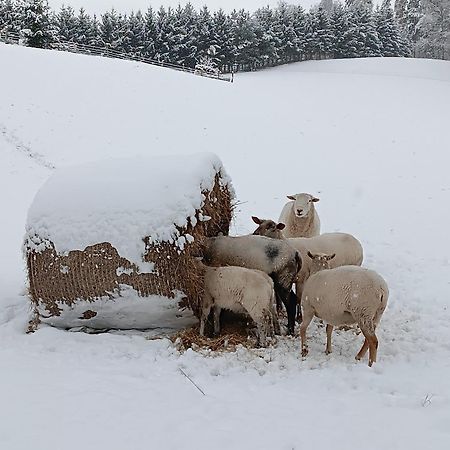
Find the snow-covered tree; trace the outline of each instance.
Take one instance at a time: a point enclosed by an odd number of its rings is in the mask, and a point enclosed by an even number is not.
[[[124,18],[113,9],[103,14],[102,13],[99,28],[99,35],[101,44],[106,47],[117,50],[121,50],[124,34]]]
[[[376,30],[382,45],[382,52],[383,56],[405,56],[408,52],[408,47],[401,33],[397,23],[394,17],[394,13],[389,0],[384,0],[381,6],[377,8],[375,15]]]
[[[78,22],[73,8],[69,6],[63,6],[60,10],[55,16],[55,24],[58,35],[58,41],[65,42],[75,42],[77,37],[78,31]]]
[[[423,15],[418,24],[420,36],[419,48],[424,56],[445,59],[450,59],[450,0],[422,0],[422,11]]]
[[[52,23],[50,16],[50,9],[46,0],[25,0],[19,6],[20,14],[22,15],[21,20],[20,32],[24,43],[28,46],[40,48],[47,48],[55,39],[57,32]]]

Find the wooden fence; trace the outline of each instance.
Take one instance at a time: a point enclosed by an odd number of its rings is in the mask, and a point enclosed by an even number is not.
[[[185,72],[200,76],[228,82],[233,82],[233,73],[229,74],[224,74],[217,70],[208,71],[204,69],[196,69],[177,64],[150,59],[135,54],[125,53],[106,46],[104,47],[80,44],[75,42],[57,42],[50,45],[50,49],[75,53],[94,55],[111,58],[126,60],[136,61],[152,65],[168,68],[174,70]],[[0,30],[0,42],[22,45],[22,40],[19,33],[15,32]]]

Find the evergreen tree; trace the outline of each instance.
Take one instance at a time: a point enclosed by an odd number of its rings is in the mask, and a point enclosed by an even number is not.
[[[231,23],[231,27],[233,35],[233,47],[235,48],[234,63],[243,70],[254,70],[258,61],[258,53],[256,45],[256,37],[254,29],[255,22],[251,20],[250,15],[247,11],[242,9],[238,11],[234,10],[230,15]]]
[[[140,10],[136,13],[132,12],[124,25],[122,48],[127,53],[134,56],[140,56],[143,54],[145,41],[145,21]]]
[[[24,0],[20,13],[22,14],[21,21],[21,35],[24,42],[27,46],[42,48],[48,48],[53,41],[54,43],[57,34],[50,18],[50,10],[46,0]]]
[[[104,46],[116,50],[120,50],[122,46],[123,34],[123,20],[121,16],[113,9],[112,10],[101,15],[101,20],[99,26],[99,33],[100,43]]]
[[[55,23],[56,29],[58,33],[58,41],[63,43],[68,42],[72,42],[76,41],[78,29],[78,22],[74,11],[72,7],[67,7],[63,6],[55,17]]]
[[[261,8],[256,11],[254,15],[254,21],[255,45],[259,63],[263,66],[266,66],[275,63],[278,57],[277,48],[280,44],[277,36],[275,36],[276,32],[275,28],[275,20],[273,12],[271,8],[267,6],[268,7]]]
[[[18,8],[17,4],[12,1],[14,0],[0,0],[0,32],[20,32],[20,20],[18,20]]]
[[[428,57],[444,59],[450,59],[450,0],[422,0],[422,8],[423,16],[418,24],[421,36],[420,47],[423,54]]]
[[[92,18],[87,14],[83,8],[81,8],[76,19],[76,30],[75,41],[79,44],[92,46],[96,46],[101,45],[100,40],[99,29],[99,25],[97,21],[95,16]]]
[[[339,3],[334,5],[330,17],[330,29],[331,27],[333,37],[331,49],[334,58],[348,58],[356,55],[356,47],[354,43],[356,40],[353,36],[353,23],[350,19],[349,10],[345,8]]]
[[[234,53],[233,42],[233,38],[231,30],[231,23],[229,18],[221,8],[213,15],[213,32],[211,44],[214,46],[215,50],[214,60],[217,66],[224,70],[230,71]]]
[[[278,59],[284,62],[295,60],[298,53],[296,44],[297,38],[294,25],[293,14],[293,9],[283,2],[275,9],[274,20],[274,31],[276,52]]]
[[[184,8],[178,7],[174,13],[172,27],[172,42],[170,46],[171,62],[193,68],[200,59],[201,57],[198,50],[197,15],[191,4],[187,4]]]
[[[375,16],[376,29],[382,45],[382,52],[383,56],[393,57],[394,56],[404,56],[406,51],[406,44],[402,37],[397,24],[394,18],[394,13],[389,0],[384,0],[381,7],[377,8]]]
[[[356,6],[351,8],[351,12],[353,16],[353,25],[355,28],[354,32],[357,57],[377,57],[382,56],[382,45],[378,35],[373,15],[371,10],[365,6]]]
[[[145,23],[144,32],[144,40],[142,52],[142,56],[147,58],[154,59],[156,55],[156,42],[157,36],[156,19],[153,11],[151,7],[149,7],[146,12],[144,19]]]
[[[301,6],[293,6],[292,16],[294,32],[295,32],[295,45],[297,58],[304,59],[306,51],[306,38],[307,34],[306,23],[306,16],[304,11]]]

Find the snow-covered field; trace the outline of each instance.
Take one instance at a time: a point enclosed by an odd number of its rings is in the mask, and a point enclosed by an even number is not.
[[[237,74],[234,85],[134,63],[0,45],[0,95],[0,190],[2,198],[0,280],[0,449],[14,450],[131,449],[228,448],[269,449],[331,448],[448,449],[450,445],[450,263],[448,230],[450,226],[450,132],[450,63],[440,61],[384,59],[308,62],[250,74]],[[191,350],[180,355],[168,340],[147,340],[145,333],[89,335],[43,327],[33,335],[24,335],[28,309],[21,249],[27,210],[37,190],[56,167],[107,157],[142,154],[186,154],[211,150],[222,158],[241,202],[232,232],[245,233],[254,229],[249,215],[277,218],[287,195],[306,190],[320,197],[319,210],[324,231],[347,231],[359,237],[365,246],[365,265],[381,272],[391,288],[390,300],[379,329],[379,362],[371,369],[353,360],[362,339],[350,332],[335,332],[333,354],[324,355],[325,331],[316,324],[310,327],[310,354],[306,360],[299,358],[299,339],[283,338],[276,347],[206,357]],[[182,368],[205,392],[205,397],[180,373]]]
[[[53,9],[58,9],[63,5],[69,5],[77,10],[82,7],[89,13],[99,15],[114,8],[117,11],[125,13],[140,10],[144,12],[150,5],[154,10],[158,10],[160,6],[176,8],[180,3],[183,7],[189,1],[187,0],[159,0],[155,1],[143,0],[49,0],[49,4]],[[233,9],[237,10],[242,9],[252,12],[261,7],[269,6],[274,7],[278,5],[279,0],[190,0],[189,3],[197,9],[201,9],[205,4],[211,12],[221,9],[230,13]],[[289,0],[287,4],[302,5],[306,10],[312,6],[318,4],[321,0]]]

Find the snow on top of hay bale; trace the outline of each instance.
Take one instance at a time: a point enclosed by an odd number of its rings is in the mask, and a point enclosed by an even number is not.
[[[152,245],[167,241],[183,250],[186,241],[190,236],[180,236],[179,228],[186,227],[189,221],[195,227],[197,220],[195,214],[203,205],[205,198],[202,192],[213,189],[217,174],[220,174],[220,183],[225,184],[231,192],[231,184],[219,158],[211,153],[199,153],[187,156],[136,157],[124,159],[114,159],[58,169],[38,192],[29,211],[26,229],[26,247],[36,252],[43,251],[53,243],[57,253],[64,254],[75,249],[82,250],[91,245],[101,242],[108,242],[117,249],[119,254],[140,268],[141,272],[151,272],[152,264],[143,262],[143,238],[150,236]]]

